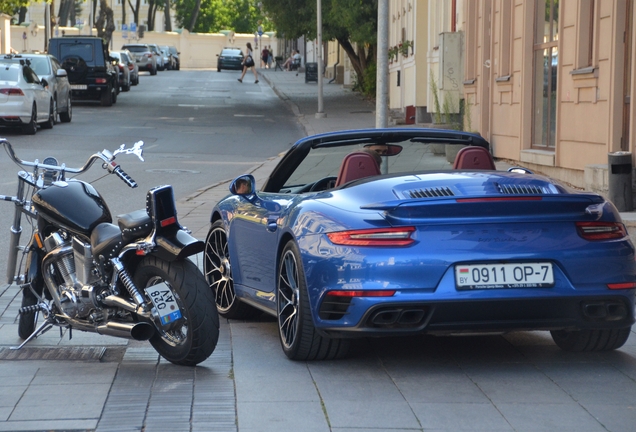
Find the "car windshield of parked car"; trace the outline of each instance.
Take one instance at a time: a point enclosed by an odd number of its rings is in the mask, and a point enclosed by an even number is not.
[[[177,51],[176,47],[174,47],[170,46],[169,48],[169,52],[174,55],[178,54],[177,53]]]
[[[94,58],[93,53],[93,44],[64,43],[60,44],[60,55],[62,59],[66,59],[68,57],[79,57],[87,63],[93,62]]]
[[[421,143],[405,141],[397,144],[403,148],[398,154],[391,156],[381,156],[385,151],[386,145],[381,143],[368,143],[362,144],[318,147],[311,150],[293,172],[281,190],[283,192],[291,192],[322,179],[329,177],[337,178],[346,155],[360,151],[367,152],[374,151],[380,157],[379,162],[384,165],[385,158],[388,162],[388,174],[421,172],[435,170],[439,171],[452,169],[452,163],[447,160],[445,150],[446,144]],[[449,144],[453,148],[457,150],[462,146]]]
[[[5,64],[0,64],[0,81],[14,82],[18,81],[19,73],[19,67],[10,67],[13,65]]]
[[[38,76],[42,76],[51,75],[51,71],[50,64],[48,59],[44,57],[27,57],[30,61],[30,66],[33,70]]]
[[[123,48],[136,53],[141,53],[150,51],[150,49],[148,47],[144,46],[124,46]]]

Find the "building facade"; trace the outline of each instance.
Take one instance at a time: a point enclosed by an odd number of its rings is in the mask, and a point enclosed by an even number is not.
[[[402,58],[390,65],[391,84],[390,91],[391,108],[405,110],[415,103],[418,122],[425,122],[427,117],[419,114],[435,112],[435,98],[430,86],[433,79],[439,88],[438,101],[448,99],[444,92],[454,92],[457,84],[460,101],[464,113],[463,128],[479,133],[491,142],[495,157],[509,160],[578,187],[603,193],[607,191],[608,153],[623,151],[634,153],[636,114],[630,102],[635,92],[636,35],[633,29],[636,13],[632,0],[391,0],[390,47],[406,40],[414,40],[413,58]],[[448,80],[448,63],[455,74],[455,49],[460,40],[461,80]]]

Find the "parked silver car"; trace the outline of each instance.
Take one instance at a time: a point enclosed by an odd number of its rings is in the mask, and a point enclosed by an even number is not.
[[[28,59],[30,63],[31,68],[39,78],[47,81],[49,90],[53,96],[54,110],[54,116],[56,122],[58,119],[62,122],[71,122],[72,118],[72,106],[71,97],[72,91],[68,80],[67,73],[62,67],[58,60],[53,55],[47,54],[33,54],[25,53],[12,56],[17,62],[20,59]]]
[[[166,69],[166,63],[165,63],[163,54],[162,54],[161,50],[157,44],[147,44],[155,56],[157,56],[157,70],[162,71]]]
[[[123,50],[119,52],[121,53],[122,59],[128,63],[128,67],[130,71],[130,76],[131,84],[134,86],[139,84],[139,69],[133,56],[131,52],[127,50]]]
[[[130,90],[132,83],[130,76],[130,71],[128,63],[122,56],[121,52],[117,51],[110,51],[110,56],[118,60],[116,64],[118,72],[118,83],[122,92],[127,92]]]
[[[139,70],[145,70],[150,72],[150,75],[156,75],[158,68],[158,56],[154,54],[153,50],[149,46],[148,44],[126,44],[122,46],[122,50],[127,50],[131,52],[134,57]]]

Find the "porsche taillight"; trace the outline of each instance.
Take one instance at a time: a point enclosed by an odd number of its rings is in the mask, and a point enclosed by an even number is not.
[[[326,293],[327,296],[346,297],[390,297],[395,296],[396,290],[333,290]]]
[[[385,246],[395,247],[408,246],[414,242],[411,236],[415,229],[412,225],[405,227],[399,227],[379,228],[356,230],[344,231],[328,233],[327,235],[331,242],[338,245],[359,246]]]
[[[583,238],[590,241],[598,241],[620,239],[627,236],[627,232],[624,224],[617,222],[610,222],[595,221],[591,222],[576,222],[577,232]]]

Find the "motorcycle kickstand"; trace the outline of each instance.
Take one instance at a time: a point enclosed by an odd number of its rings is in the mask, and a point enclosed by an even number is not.
[[[53,327],[53,324],[47,320],[45,320],[33,333],[18,346],[14,346],[9,348],[12,350],[18,350],[20,349],[33,339],[45,333]]]

